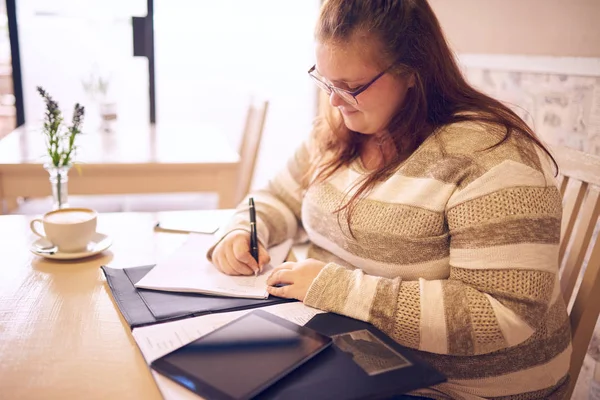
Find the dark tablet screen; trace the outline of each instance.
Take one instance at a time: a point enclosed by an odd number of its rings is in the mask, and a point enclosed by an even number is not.
[[[316,332],[311,329],[300,326],[261,310],[254,310],[195,341],[153,362],[151,366],[159,372],[196,393],[207,398],[226,399],[248,399],[254,396],[308,360],[332,343],[331,339]]]

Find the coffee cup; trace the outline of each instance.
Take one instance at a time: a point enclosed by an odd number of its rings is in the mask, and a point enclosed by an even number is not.
[[[45,213],[42,219],[35,219],[31,221],[30,226],[33,233],[47,240],[57,247],[59,251],[72,253],[86,251],[88,245],[96,232],[97,222],[97,212],[91,209],[85,208],[66,208]],[[37,230],[36,224],[42,224],[44,235]]]

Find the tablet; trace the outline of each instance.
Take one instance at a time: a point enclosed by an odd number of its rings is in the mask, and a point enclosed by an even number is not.
[[[254,310],[187,345],[152,362],[152,368],[181,385],[207,399],[239,400],[250,399],[331,345],[332,339],[313,330],[293,323],[262,310]]]

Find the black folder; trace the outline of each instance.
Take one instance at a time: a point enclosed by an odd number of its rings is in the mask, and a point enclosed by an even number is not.
[[[233,311],[261,307],[295,300],[286,299],[270,296],[266,299],[253,299],[212,296],[193,293],[183,293],[138,289],[134,285],[152,269],[154,265],[121,269],[110,268],[105,266],[101,266],[113,297],[121,313],[131,329],[143,326],[213,313]]]
[[[402,346],[368,323],[331,313],[322,313],[312,318],[305,326],[334,339],[333,345],[265,391],[258,395],[257,399],[273,399],[290,400],[311,398],[315,400],[334,399],[385,399],[420,388],[427,387],[444,382],[446,378],[431,366],[420,360],[416,352]],[[136,288],[134,284],[153,268],[152,266],[118,269],[101,266],[116,304],[123,316],[132,329],[138,327],[217,312],[225,312],[271,305],[295,300],[284,299],[271,296],[267,299],[247,299],[210,296],[188,293],[163,292]],[[358,359],[348,351],[348,342],[352,346],[353,340],[347,341],[344,334],[357,332],[364,334],[366,330],[381,342],[408,361],[408,365],[374,374],[369,374]],[[365,349],[365,353],[372,352],[368,345]]]
[[[308,399],[314,400],[337,399],[386,399],[421,388],[432,386],[446,381],[446,377],[428,364],[422,361],[414,351],[400,345],[370,324],[335,314],[328,313],[315,315],[305,326],[313,329],[322,334],[333,337],[335,344],[257,396],[256,399],[271,400],[279,399],[283,400]],[[347,352],[353,346],[352,341],[345,341],[348,332],[358,332],[360,337],[364,329],[409,362],[409,365],[392,368],[386,367],[385,357],[378,356],[379,350],[367,344],[360,344],[361,340],[356,340],[357,348],[365,351]],[[380,368],[382,372],[371,375],[365,371],[364,360],[375,368]],[[363,361],[358,359],[364,354]]]

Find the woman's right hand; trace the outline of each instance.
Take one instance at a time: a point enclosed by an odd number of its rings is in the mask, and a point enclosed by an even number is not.
[[[264,247],[259,242],[259,263],[252,256],[250,250],[250,233],[243,230],[234,230],[226,235],[217,245],[212,254],[212,263],[222,272],[228,275],[253,275],[258,269],[258,273],[262,272],[264,266],[270,262],[270,257]]]

